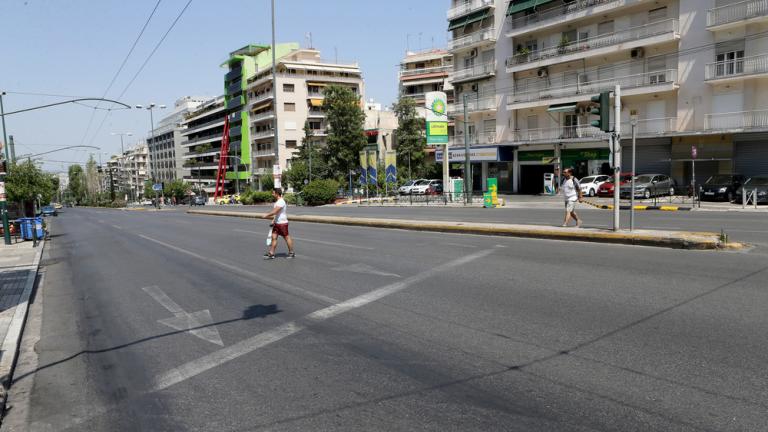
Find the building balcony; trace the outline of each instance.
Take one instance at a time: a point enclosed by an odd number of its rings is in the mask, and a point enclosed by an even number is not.
[[[222,117],[202,124],[196,126],[185,130],[180,134],[183,136],[187,136],[193,133],[201,131],[209,128],[223,126],[224,124],[224,117],[222,114]]]
[[[255,96],[249,99],[248,103],[249,107],[251,107],[262,102],[273,99],[273,95],[271,91],[270,91]]]
[[[483,145],[496,144],[497,142],[495,133],[484,133],[486,134],[473,135],[469,135],[468,143],[470,146]],[[450,136],[449,138],[448,147],[460,146],[465,146],[464,136]]]
[[[272,111],[268,111],[270,112],[266,112],[257,114],[252,114],[251,117],[251,122],[254,123],[274,119],[274,112]]]
[[[674,90],[678,88],[677,81],[677,70],[670,69],[620,77],[587,82],[558,87],[553,87],[518,93],[508,94],[507,109],[518,109],[572,102],[576,100],[587,100],[592,96],[604,91],[609,91],[614,89],[616,85],[621,85],[622,96],[630,96],[648,93],[655,93]]]
[[[513,142],[518,143],[549,142],[566,140],[574,142],[583,141],[592,141],[605,138],[607,133],[590,125],[579,125],[577,126],[564,126],[549,128],[543,128],[520,130],[512,131],[510,138]]]
[[[227,86],[227,95],[231,95],[236,94],[242,92],[242,81],[238,81],[234,83]]]
[[[496,61],[478,65],[454,71],[452,82],[455,83],[480,79],[488,77],[494,76],[496,72]]]
[[[482,45],[486,43],[496,42],[497,36],[496,27],[490,27],[481,29],[470,34],[453,39],[448,42],[448,49],[453,51],[454,50],[464,49]]]
[[[262,139],[267,138],[274,137],[274,130],[270,129],[270,130],[255,132],[252,133],[251,136],[253,140]]]
[[[768,0],[747,0],[740,2],[709,9],[707,12],[707,28],[712,31],[725,29],[750,23],[768,20]]]
[[[768,74],[768,53],[759,55],[742,58],[706,64],[705,80],[716,83],[735,80]]]
[[[635,132],[638,137],[649,137],[663,135],[676,132],[678,131],[678,121],[677,117],[669,117],[665,118],[638,119]],[[631,138],[631,129],[632,131],[631,121],[623,121],[621,124],[621,133],[623,138]]]
[[[233,139],[242,135],[242,128],[241,126],[237,126],[230,129],[229,133],[230,139]]]
[[[484,97],[479,98],[471,96],[467,98],[467,112],[470,113],[486,111],[495,111],[497,108],[496,96]],[[464,111],[463,99],[460,97],[456,104],[448,107],[449,109],[448,114],[455,116],[462,116]]]
[[[225,81],[230,81],[242,75],[242,68],[238,66],[227,73],[225,75]]]
[[[189,152],[184,153],[183,156],[184,159],[194,159],[204,157],[220,155],[221,151],[220,149],[212,149],[206,152],[199,153],[195,151]]]
[[[213,135],[209,135],[202,137],[196,138],[182,143],[182,146],[187,147],[199,144],[207,143],[211,143],[223,140],[222,134],[215,134]]]
[[[585,57],[605,55],[629,49],[654,45],[679,39],[679,22],[676,18],[666,20],[615,32],[597,36],[560,46],[541,49],[531,52],[519,53],[506,59],[506,72],[512,73],[559,63],[580,60]]]
[[[768,129],[768,110],[755,110],[751,111],[746,111],[726,113],[708,114],[705,117],[705,130],[730,131],[736,132],[746,130],[757,130]]]
[[[307,117],[310,118],[325,118],[326,115],[324,111],[320,110],[309,110],[308,113]]]
[[[424,76],[430,77],[433,76],[446,76],[452,71],[453,67],[452,65],[444,65],[446,66],[431,67],[427,68],[407,69],[401,69],[399,72],[399,76],[400,80],[407,79],[417,79]]]
[[[307,98],[318,99],[323,99],[324,97],[324,93],[320,91],[308,91],[307,96]]]
[[[545,7],[523,16],[510,16],[506,19],[509,30],[505,36],[509,37],[517,37],[528,32],[539,31],[565,23],[571,23],[577,20],[611,12],[646,1],[647,0],[577,0],[567,4],[559,4],[553,7]]]
[[[272,173],[272,169],[270,168],[265,168],[261,167],[263,168],[254,168],[253,173],[256,175],[267,175]]]
[[[233,98],[227,103],[227,109],[232,110],[240,107],[244,105],[244,97],[242,96],[238,96]]]
[[[447,13],[447,19],[450,20],[460,17],[464,15],[467,15],[485,8],[489,8],[494,7],[494,0],[473,0],[469,1],[463,1],[455,7],[449,9]]]
[[[258,158],[261,157],[274,157],[275,153],[274,149],[268,149],[266,150],[258,150],[253,152],[254,157]]]

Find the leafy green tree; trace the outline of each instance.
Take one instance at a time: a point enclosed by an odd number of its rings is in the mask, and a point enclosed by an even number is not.
[[[94,158],[92,153],[86,163],[85,172],[85,182],[88,195],[92,196],[96,196],[99,191],[99,179],[97,163]]]
[[[82,166],[76,164],[70,166],[68,170],[68,179],[69,177],[68,187],[69,195],[78,205],[84,202],[85,198],[85,192],[86,188],[85,175]]]
[[[329,132],[327,140],[327,146],[322,153],[324,162],[328,165],[331,177],[338,179],[344,179],[350,170],[357,166],[359,162],[359,152],[365,147],[367,140],[364,134],[364,125],[365,115],[360,106],[360,97],[349,88],[343,86],[331,85],[325,88],[323,106],[329,128]]]
[[[191,185],[177,179],[169,183],[165,183],[164,196],[169,199],[173,197],[180,201],[190,194],[189,193],[191,190]]]
[[[305,180],[323,179],[331,176],[328,165],[324,160],[322,154],[322,146],[312,143],[313,134],[307,121],[304,127],[304,136],[302,140],[302,145],[297,153],[295,153],[291,159],[291,168],[284,171],[283,176],[286,183],[291,185],[298,193],[303,189]],[[311,166],[311,176],[310,173],[310,164]]]
[[[430,169],[426,161],[426,152],[425,119],[417,115],[415,102],[413,98],[406,97],[402,97],[391,107],[398,118],[398,128],[395,132],[397,143],[397,156],[398,170],[407,176],[409,164],[410,163],[411,178],[419,178],[425,176]]]
[[[32,162],[28,160],[19,164],[12,164],[5,179],[8,198],[10,201],[20,203],[22,208],[25,208],[25,203],[34,202],[39,196],[41,204],[46,204],[50,202],[56,191],[54,185],[51,175],[43,172]]]
[[[144,186],[144,198],[148,199],[152,199],[156,197],[156,192],[152,189],[153,184],[151,180],[146,180]]]

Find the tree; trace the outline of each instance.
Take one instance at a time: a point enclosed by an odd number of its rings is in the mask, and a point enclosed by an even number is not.
[[[190,194],[189,193],[191,190],[191,185],[190,185],[178,179],[166,184],[165,183],[164,194],[167,198],[175,197],[177,201],[180,201]]]
[[[41,203],[46,204],[50,202],[55,193],[54,183],[50,174],[43,173],[32,161],[28,160],[19,164],[12,164],[5,179],[8,198],[10,201],[20,203],[22,208],[26,208],[25,203],[31,203],[40,198]]]
[[[397,151],[398,167],[401,172],[408,173],[408,168],[410,164],[410,177],[417,178],[425,176],[430,169],[427,165],[425,149],[426,145],[425,128],[425,120],[419,116],[416,111],[414,99],[407,97],[401,97],[392,107],[398,119],[398,128],[395,132],[397,141]]]
[[[344,86],[330,85],[325,88],[323,105],[329,130],[327,141],[327,146],[322,153],[324,162],[328,165],[331,177],[344,180],[349,170],[359,165],[359,152],[365,147],[367,140],[364,134],[364,125],[365,115],[360,106],[360,97],[349,88]],[[313,173],[315,168],[313,159]]]
[[[323,179],[331,177],[328,165],[323,159],[322,148],[318,145],[312,143],[313,134],[307,121],[304,127],[304,136],[302,139],[302,145],[297,153],[294,154],[291,159],[291,168],[284,171],[283,176],[285,182],[292,185],[295,191],[300,192],[304,187],[304,180],[311,181],[315,179]],[[311,176],[310,173],[310,163],[311,165]]]
[[[82,166],[76,164],[69,167],[68,172],[69,181],[68,186],[69,195],[77,204],[81,204],[85,198],[85,181],[84,172]]]
[[[150,180],[146,180],[144,186],[144,197],[147,199],[152,199],[156,197],[156,193],[153,189],[153,182]]]
[[[100,190],[99,183],[99,177],[97,164],[92,153],[86,163],[85,173],[85,182],[87,191],[90,196],[96,196]]]

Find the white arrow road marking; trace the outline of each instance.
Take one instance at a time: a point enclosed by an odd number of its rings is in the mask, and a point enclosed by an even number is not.
[[[335,267],[330,270],[337,271],[345,271],[354,273],[369,274],[383,276],[401,277],[400,275],[393,273],[386,272],[377,270],[373,267],[367,264],[359,263],[355,263],[357,264],[346,265]]]
[[[142,289],[165,308],[170,312],[174,314],[174,318],[169,318],[158,320],[158,322],[179,331],[186,331],[203,340],[220,346],[224,346],[223,342],[218,331],[214,325],[210,312],[207,309],[191,313],[185,311],[157,286],[142,287]]]
[[[399,281],[379,288],[367,293],[332,305],[309,314],[298,320],[288,322],[268,331],[256,335],[181,365],[155,378],[155,383],[151,392],[161,391],[230,361],[297,333],[301,331],[311,324],[324,321],[344,313],[366,305],[406,289],[429,278],[492,254],[497,249],[487,249],[434,267],[426,271]]]

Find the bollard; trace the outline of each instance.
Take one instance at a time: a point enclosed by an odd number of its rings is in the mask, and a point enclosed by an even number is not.
[[[753,192],[752,198],[754,207],[756,210],[758,207],[758,191],[756,187]]]
[[[742,208],[744,209],[746,208],[747,196],[746,198],[747,190],[744,188],[742,188],[742,195],[741,193],[742,199]]]

